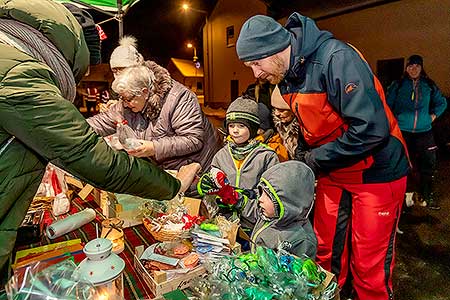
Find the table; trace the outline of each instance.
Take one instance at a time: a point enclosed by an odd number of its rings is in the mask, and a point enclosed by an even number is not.
[[[133,260],[134,250],[136,246],[143,245],[146,247],[156,242],[155,240],[145,228],[142,224],[140,225],[124,229],[125,243],[125,249],[119,256],[125,261],[124,280],[124,291],[125,299],[129,300],[140,299],[148,299],[154,296],[140,275],[136,271],[133,264]],[[82,200],[78,197],[72,200],[70,213],[72,214],[87,208],[92,208],[97,212],[96,219],[78,229],[58,238],[51,240],[44,235],[39,243],[35,243],[30,245],[18,247],[14,250],[20,250],[37,247],[48,244],[73,239],[81,239],[84,244],[96,237],[96,224],[98,224],[99,234],[101,230],[101,223],[105,218],[96,202],[89,196],[86,200]],[[54,219],[50,212],[46,212],[45,223],[49,224]]]

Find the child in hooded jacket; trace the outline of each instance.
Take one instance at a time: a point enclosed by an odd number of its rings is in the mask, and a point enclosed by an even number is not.
[[[258,112],[258,104],[253,100],[240,97],[231,103],[226,113],[225,126],[228,136],[226,145],[216,153],[212,160],[211,166],[221,170],[225,173],[232,187],[246,189],[255,189],[263,172],[275,165],[279,163],[278,155],[268,146],[255,139],[260,123]]]
[[[302,162],[296,161],[289,161],[272,166],[261,175],[257,188],[258,192],[247,189],[236,189],[230,186],[225,174],[220,170],[214,168],[209,172],[203,175],[199,183],[204,187],[209,186],[209,193],[222,195],[221,201],[228,205],[232,205],[239,215],[242,223],[253,229],[250,239],[252,252],[256,252],[256,246],[263,246],[273,249],[281,248],[297,256],[306,255],[315,260],[317,248],[317,240],[308,216],[313,206],[315,177],[312,169]]]
[[[256,246],[264,246],[275,250],[280,246],[287,251],[298,256],[306,255],[311,258],[315,259],[317,248],[317,240],[308,216],[313,206],[315,177],[313,171],[304,163],[297,161],[288,161],[273,166],[262,174],[258,186],[258,199],[246,199],[242,197],[236,205],[241,210],[241,220],[245,219],[254,225],[251,237],[251,251],[256,252]]]
[[[226,113],[225,126],[228,135],[226,145],[216,153],[212,160],[211,166],[211,170],[203,175],[200,179],[197,186],[198,192],[201,196],[208,194],[213,194],[218,195],[219,199],[226,206],[222,206],[222,213],[228,217],[231,213],[236,216],[236,212],[232,207],[237,203],[239,196],[237,190],[242,189],[246,189],[254,194],[256,193],[256,188],[262,174],[271,167],[279,163],[278,155],[272,149],[255,138],[260,124],[258,113],[258,104],[251,99],[240,97],[231,103]],[[253,224],[247,222],[243,219],[240,224],[245,233],[250,234]],[[247,249],[246,244],[242,248]]]

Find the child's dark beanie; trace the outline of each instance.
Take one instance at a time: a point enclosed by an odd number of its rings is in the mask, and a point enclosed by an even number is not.
[[[254,100],[245,98],[239,97],[231,103],[226,112],[225,127],[228,133],[228,124],[234,122],[243,124],[249,128],[250,134],[250,138],[256,137],[257,131],[259,127],[260,123],[258,112],[258,104]]]

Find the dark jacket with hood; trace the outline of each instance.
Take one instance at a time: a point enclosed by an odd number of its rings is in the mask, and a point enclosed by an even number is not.
[[[146,61],[146,66],[154,72],[156,80],[153,90],[154,94],[148,101],[147,106],[142,112],[134,113],[119,102],[114,105],[107,111],[96,115],[88,119],[88,122],[99,135],[106,136],[116,133],[115,117],[118,113],[124,117],[139,139],[153,141],[155,149],[155,161],[165,169],[172,169],[177,170],[182,166],[192,162],[199,162],[204,170],[207,170],[215,153],[220,149],[220,142],[216,131],[202,111],[195,94],[182,84],[172,79],[168,71],[152,61]]]
[[[124,151],[116,152],[109,148],[102,138],[95,134],[76,107],[62,96],[56,75],[50,67],[16,48],[0,42],[0,230],[0,269],[7,262],[16,240],[17,230],[23,219],[43,176],[47,163],[51,162],[83,180],[97,187],[114,192],[134,194],[145,198],[172,199],[180,188],[180,182],[145,160],[129,157]],[[78,80],[85,74],[89,61],[89,51],[83,38],[82,29],[74,17],[59,3],[49,0],[33,1],[32,6],[28,0],[0,0],[0,18],[9,18],[27,24],[43,33],[48,40],[61,52]],[[0,279],[8,275],[1,274]]]
[[[252,243],[252,251],[255,251],[257,245],[265,246],[272,249],[277,249],[280,243],[285,250],[300,257],[305,254],[314,259],[316,255],[317,247],[317,240],[308,216],[313,206],[315,177],[311,169],[304,163],[297,161],[288,161],[273,166],[262,174],[258,187],[261,195],[262,191],[266,192],[273,202],[276,203],[278,214],[275,218],[270,219],[262,215],[257,199],[249,199],[247,203],[243,207],[241,217],[254,224],[255,224],[251,237]]]
[[[304,142],[299,144],[300,152],[311,149],[311,160],[320,173],[328,174],[335,181],[345,183],[376,183],[393,181],[406,175],[409,168],[405,145],[396,121],[386,103],[383,90],[378,80],[372,72],[368,64],[357,50],[351,46],[335,39],[330,32],[319,30],[313,20],[294,12],[289,18],[285,27],[291,32],[291,53],[290,66],[284,79],[279,85],[282,96],[297,116]]]

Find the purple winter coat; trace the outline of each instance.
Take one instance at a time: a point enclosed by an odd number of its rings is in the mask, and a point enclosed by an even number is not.
[[[207,170],[215,153],[219,150],[220,144],[217,132],[203,113],[197,99],[196,95],[186,87],[171,78],[167,70],[151,61],[147,61],[146,65],[155,73],[156,80],[154,88],[155,95],[150,99],[149,108],[142,112],[135,113],[125,107],[119,102],[112,106],[108,111],[95,115],[87,120],[96,133],[102,136],[107,136],[115,133],[116,129],[114,116],[118,113],[128,121],[128,125],[134,130],[139,139],[153,141],[156,153],[154,158],[157,164],[166,169],[178,170],[182,166],[194,162],[200,163],[203,170]]]

